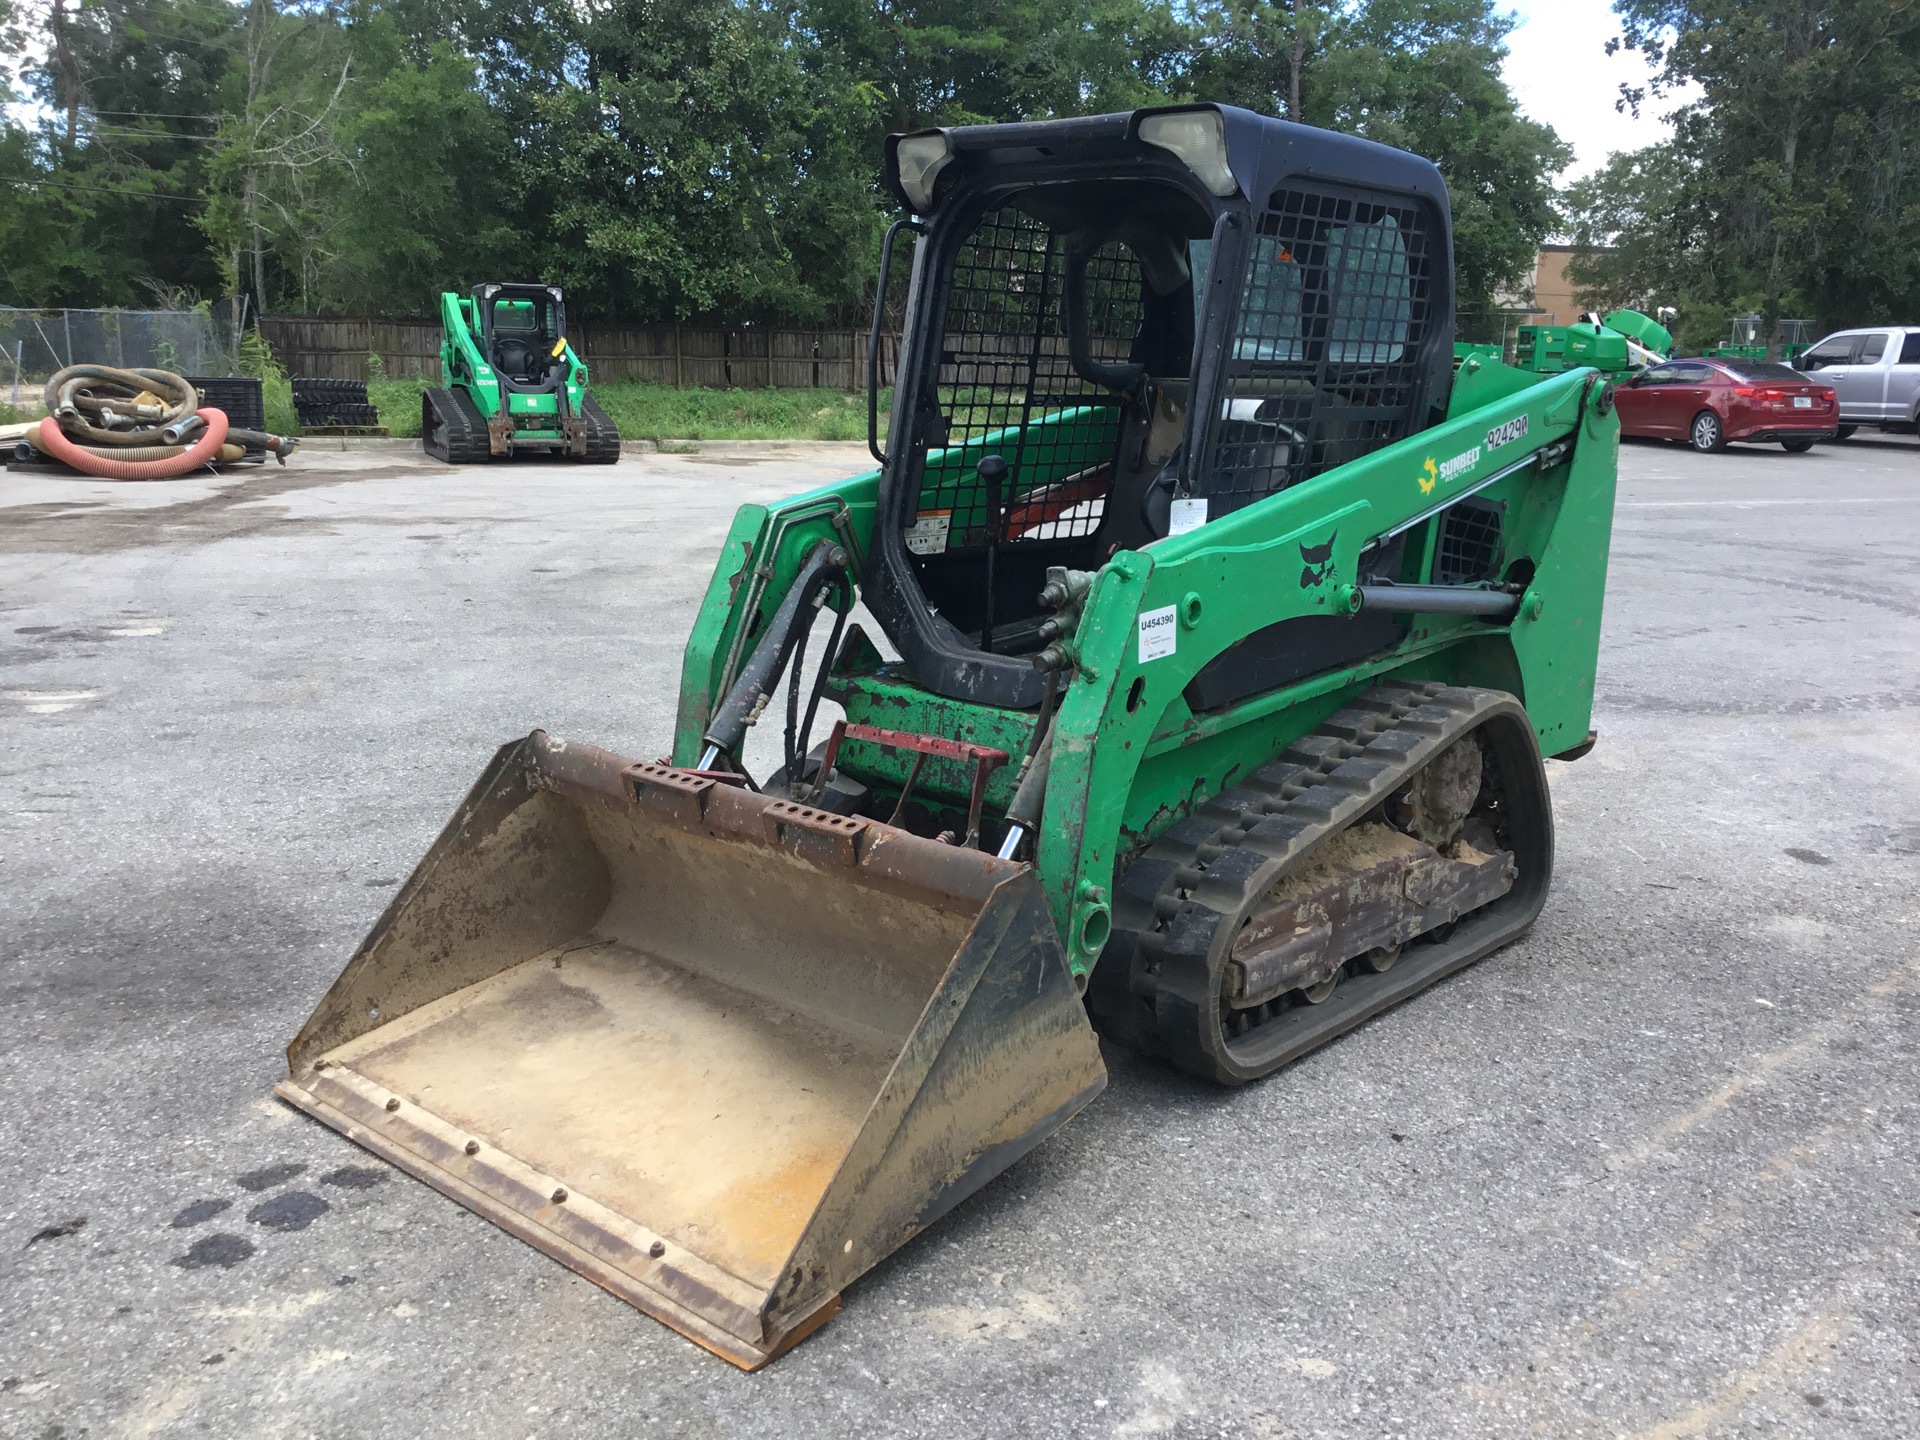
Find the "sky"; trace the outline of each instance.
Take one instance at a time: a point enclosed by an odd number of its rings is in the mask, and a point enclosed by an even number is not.
[[[1657,102],[1643,109],[1639,121],[1614,109],[1620,83],[1642,84],[1649,73],[1643,59],[1630,52],[1609,59],[1604,50],[1607,40],[1620,32],[1608,0],[1507,0],[1503,7],[1515,13],[1521,22],[1508,38],[1509,54],[1504,77],[1526,116],[1551,126],[1577,152],[1574,163],[1560,178],[1566,183],[1602,167],[1611,152],[1640,148],[1667,138],[1671,128],[1658,117],[1677,102]]]

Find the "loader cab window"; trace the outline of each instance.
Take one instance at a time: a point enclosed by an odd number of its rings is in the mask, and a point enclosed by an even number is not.
[[[483,334],[490,339],[488,361],[509,380],[525,384],[543,384],[562,361],[551,352],[563,336],[558,303],[550,298],[511,298],[501,295],[488,300],[483,291],[474,298],[483,315]]]
[[[1258,221],[1223,379],[1223,399],[1195,491],[1207,496],[1210,520],[1405,437],[1422,424],[1424,357],[1436,308],[1434,226],[1424,204],[1352,191],[1290,187],[1276,191]]]
[[[905,460],[916,501],[902,515],[905,543],[930,607],[975,647],[1001,654],[1032,653],[1045,618],[1036,600],[1049,566],[1096,568],[1114,548],[1151,540],[1140,519],[1141,493],[1180,443],[1194,328],[1188,241],[1211,232],[1211,217],[1184,192],[1157,182],[1100,181],[1038,186],[984,203],[942,259],[936,368],[916,410],[916,445]],[[1005,461],[1004,478],[981,475],[979,462],[990,454]]]

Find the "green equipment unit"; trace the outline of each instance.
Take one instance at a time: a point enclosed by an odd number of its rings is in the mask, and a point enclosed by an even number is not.
[[[1590,367],[1609,373],[1640,369],[1667,360],[1673,348],[1673,336],[1653,319],[1632,310],[1617,310],[1603,317],[1589,315],[1574,325],[1564,327],[1526,326],[1517,330],[1516,363],[1520,369],[1538,374],[1562,373],[1571,369]]]
[[[869,472],[736,515],[686,647],[670,758],[641,740],[637,760],[538,732],[504,746],[293,1043],[281,1095],[738,1365],[761,1365],[832,1316],[845,1287],[1060,1127],[1106,1083],[1097,1034],[1228,1087],[1257,1080],[1526,934],[1546,901],[1555,845],[1543,759],[1587,752],[1619,447],[1611,380],[1589,365],[1539,375],[1472,354],[1455,371],[1450,199],[1431,163],[1378,145],[1225,107],[1195,106],[891,136],[885,177],[903,208],[881,259],[913,246],[892,418]]]
[[[491,283],[475,286],[469,297],[446,291],[441,294],[443,388],[426,390],[422,397],[422,440],[426,453],[449,463],[476,463],[525,451],[554,453],[595,463],[613,463],[621,452],[619,431],[588,391],[588,369],[567,341],[562,291],[558,286]]]
[[[1502,361],[1504,357],[1504,348],[1503,344],[1488,343],[1458,342],[1454,343],[1454,358],[1456,371],[1464,364],[1471,360],[1490,361]]]
[[[1620,309],[1607,313],[1599,322],[1605,329],[1624,336],[1628,342],[1630,367],[1637,369],[1663,362],[1671,357],[1674,347],[1674,337],[1668,329],[1653,318],[1629,309]]]
[[[1752,314],[1734,319],[1730,329],[1730,340],[1703,352],[1705,358],[1758,360],[1762,361],[1772,359],[1772,348],[1767,341],[1763,316]],[[1783,318],[1777,322],[1780,339],[1780,361],[1787,364],[1812,347],[1811,321]]]

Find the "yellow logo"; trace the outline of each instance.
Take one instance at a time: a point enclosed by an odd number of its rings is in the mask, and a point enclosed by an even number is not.
[[[1422,495],[1431,494],[1436,486],[1438,478],[1438,468],[1434,459],[1428,458],[1424,463],[1425,474],[1418,481]]]

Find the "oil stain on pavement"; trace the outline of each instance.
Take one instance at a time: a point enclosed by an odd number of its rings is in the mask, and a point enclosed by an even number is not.
[[[252,1207],[246,1218],[255,1223],[277,1231],[290,1232],[303,1230],[331,1208],[328,1202],[316,1195],[303,1191],[288,1191]]]
[[[202,1237],[184,1254],[168,1262],[181,1269],[194,1270],[210,1267],[231,1268],[255,1254],[255,1245],[243,1236],[221,1232],[217,1232]]]
[[[190,1228],[213,1218],[231,1207],[232,1201],[222,1198],[208,1198],[193,1202],[176,1214],[170,1223],[170,1228]]]

